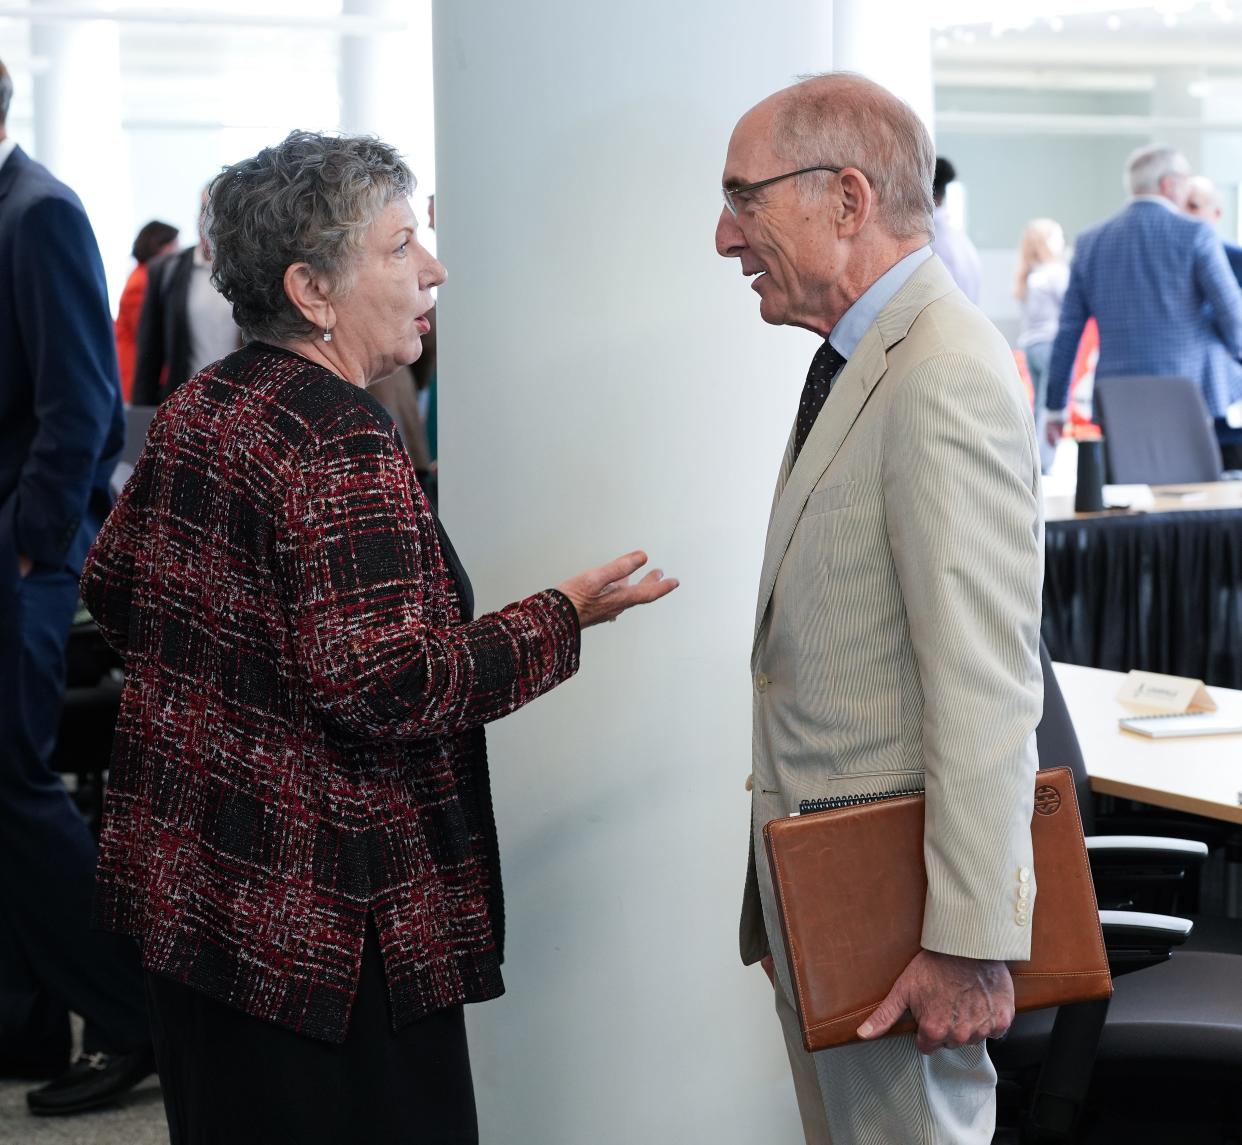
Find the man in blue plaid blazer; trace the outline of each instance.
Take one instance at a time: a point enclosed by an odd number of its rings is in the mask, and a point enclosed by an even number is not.
[[[1126,179],[1132,198],[1121,212],[1079,236],[1050,362],[1047,399],[1049,439],[1054,442],[1060,438],[1076,349],[1087,318],[1094,316],[1099,326],[1100,350],[1096,376],[1139,375],[1183,376],[1198,381],[1219,433],[1228,428],[1224,420],[1227,407],[1242,397],[1242,295],[1219,240],[1207,223],[1183,214],[1191,182],[1187,159],[1169,146],[1158,145],[1139,149],[1127,160]]]

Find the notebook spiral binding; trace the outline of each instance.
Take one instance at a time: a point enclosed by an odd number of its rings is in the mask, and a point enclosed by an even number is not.
[[[889,792],[819,798],[800,801],[798,814],[800,815],[876,803],[890,799],[914,795],[920,795],[925,793],[921,786]]]

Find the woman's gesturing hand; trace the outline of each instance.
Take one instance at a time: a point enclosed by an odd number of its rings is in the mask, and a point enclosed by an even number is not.
[[[661,570],[652,570],[634,584],[629,583],[630,576],[647,562],[647,555],[641,551],[634,551],[597,568],[580,573],[557,586],[575,605],[581,628],[612,620],[631,607],[652,602],[672,592],[680,584],[675,578],[665,578]]]

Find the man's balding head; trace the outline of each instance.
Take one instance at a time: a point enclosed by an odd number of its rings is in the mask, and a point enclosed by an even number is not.
[[[1201,174],[1191,177],[1184,209],[1187,214],[1213,224],[1217,223],[1221,218],[1223,213],[1217,188],[1212,180]]]
[[[772,106],[772,148],[796,167],[823,165],[856,167],[864,173],[874,192],[876,221],[900,239],[932,234],[932,183],[936,156],[931,138],[921,120],[907,104],[876,83],[853,73],[840,72],[808,78],[768,98]],[[799,177],[813,193],[824,189],[828,177],[818,174]]]
[[[765,99],[741,117],[730,139],[722,180],[725,202],[716,229],[716,249],[723,257],[736,258],[761,299],[760,314],[770,324],[801,326],[826,337],[838,320],[877,278],[907,255],[928,243],[932,225],[931,183],[935,156],[928,133],[910,108],[881,87],[855,74],[838,73],[808,78]]]

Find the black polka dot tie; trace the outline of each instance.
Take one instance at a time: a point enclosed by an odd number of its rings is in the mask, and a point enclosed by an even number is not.
[[[797,415],[794,457],[795,461],[799,454],[831,389],[834,380],[846,360],[825,340],[813,359],[805,382]]]

